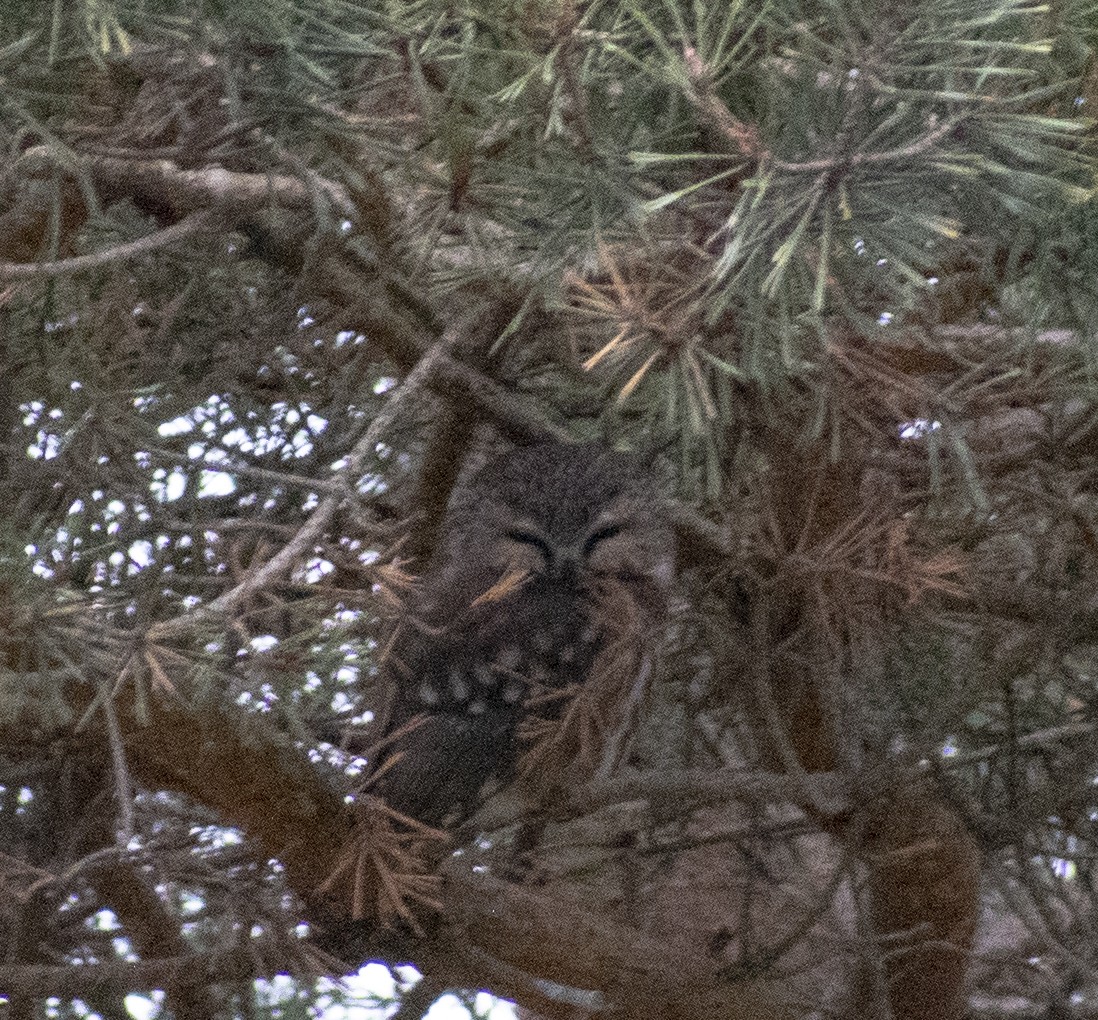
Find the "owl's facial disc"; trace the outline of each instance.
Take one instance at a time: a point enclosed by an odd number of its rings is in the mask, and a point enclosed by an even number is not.
[[[630,507],[623,517],[622,511],[601,515],[588,531],[583,545],[584,563],[589,573],[595,576],[637,581],[642,579],[655,582],[661,587],[667,587],[671,560],[667,555],[663,532],[653,525],[651,517],[644,508]]]
[[[512,568],[524,569],[533,574],[543,574],[552,567],[555,557],[554,546],[550,538],[533,526],[517,525],[506,530],[504,534],[509,543],[509,557]]]

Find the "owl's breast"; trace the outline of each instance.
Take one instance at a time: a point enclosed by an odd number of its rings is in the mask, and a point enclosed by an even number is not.
[[[485,782],[512,777],[520,750],[515,734],[534,704],[541,718],[552,718],[558,709],[555,694],[584,680],[596,653],[596,641],[587,621],[587,606],[574,592],[562,592],[549,583],[534,583],[506,597],[506,612],[497,612],[492,604],[445,624],[413,630],[393,652],[394,697],[389,725],[396,731],[411,726],[393,747],[400,759],[386,771],[379,788],[394,808],[436,824],[450,812],[471,809],[481,795]]]
[[[582,682],[597,651],[597,636],[590,624],[585,595],[571,586],[568,590],[548,579],[537,579],[493,605],[483,607],[481,612],[442,628],[432,654],[422,659],[406,680],[405,698],[423,711],[516,718],[530,694]]]

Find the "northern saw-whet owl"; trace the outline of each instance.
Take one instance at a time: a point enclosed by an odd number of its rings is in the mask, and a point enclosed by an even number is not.
[[[544,792],[584,781],[611,769],[619,759],[650,669],[650,656],[661,628],[674,571],[674,541],[651,483],[636,458],[595,445],[543,444],[519,448],[496,458],[455,489],[443,522],[440,540],[384,664],[392,694],[386,727],[390,737],[374,788],[393,809],[432,825],[444,824],[473,811],[486,783],[517,778]]]

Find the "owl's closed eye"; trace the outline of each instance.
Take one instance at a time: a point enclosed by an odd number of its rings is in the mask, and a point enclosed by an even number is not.
[[[543,576],[554,579],[571,579],[580,584],[585,578],[599,576],[631,576],[643,572],[645,564],[636,540],[633,524],[628,518],[601,517],[580,533],[560,540],[542,530],[537,524],[528,519],[521,519],[505,529],[501,537],[500,548],[510,568],[522,570],[533,576]]]

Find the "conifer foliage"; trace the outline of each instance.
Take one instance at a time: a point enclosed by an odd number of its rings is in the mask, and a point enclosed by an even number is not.
[[[1096,720],[1098,716],[1098,406],[1094,393],[1098,203],[1093,121],[1098,10],[1092,0],[505,0],[471,5],[430,0],[93,0],[11,3],[0,20],[0,620],[0,1020],[127,1015],[126,996],[163,992],[162,1015],[203,1018],[319,1011],[338,994],[317,981],[377,961],[421,969],[398,1014],[420,1017],[439,995],[489,990],[544,1018],[996,1017],[1098,1015]],[[673,616],[622,768],[546,798],[506,789],[445,834],[393,813],[365,781],[380,666],[460,472],[495,448],[544,439],[602,442],[645,455],[663,480],[680,552]]]

